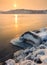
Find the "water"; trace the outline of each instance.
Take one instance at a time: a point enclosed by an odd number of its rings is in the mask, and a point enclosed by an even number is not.
[[[15,38],[19,36],[26,31],[30,30],[34,30],[42,28],[47,26],[47,14],[31,14],[33,15],[27,14],[19,14],[21,15],[13,14],[0,14],[0,48],[2,48],[8,45],[11,39]]]

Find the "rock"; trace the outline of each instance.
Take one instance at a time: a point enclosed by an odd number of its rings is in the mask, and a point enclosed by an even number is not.
[[[32,65],[32,61],[30,60],[24,60],[24,61],[19,64],[21,65]]]
[[[39,46],[42,42],[41,38],[38,36],[40,35],[38,35],[34,32],[27,31],[26,33],[25,31],[25,33],[21,35],[22,36],[16,39],[13,39],[9,42],[12,43],[14,45],[18,46],[24,49],[27,48],[35,47]]]
[[[45,50],[44,49],[40,49],[34,52],[36,53],[34,54],[36,58],[37,55],[42,55],[40,56],[45,55]]]
[[[42,41],[46,42],[47,40],[47,31],[41,31],[41,32],[37,34],[42,40]]]
[[[25,32],[22,36],[21,34],[20,40],[23,40],[23,42],[31,44],[33,46],[37,46],[41,44],[41,38],[37,35],[35,34],[37,33],[31,32],[27,31],[29,32]]]
[[[34,52],[36,49],[37,48],[34,47],[30,48],[30,52]]]
[[[40,31],[40,32],[47,31],[47,30],[46,26],[45,28],[41,28]]]
[[[23,50],[20,50],[14,53],[14,57],[18,57],[22,52],[23,54]]]
[[[30,53],[31,53],[37,49],[34,47],[30,48],[28,48],[24,50],[24,53],[28,55]]]
[[[30,49],[28,48],[23,51],[27,56],[30,52]]]
[[[47,58],[47,49],[40,49],[36,51],[35,51],[33,55],[34,59],[37,58],[39,58],[43,63],[43,60]]]
[[[41,51],[36,54],[40,55],[45,55],[45,52],[43,51]]]
[[[6,61],[5,60],[6,65],[15,65],[15,61],[11,59],[10,59]]]
[[[14,53],[14,59],[16,63],[20,61],[21,58],[22,60],[23,56],[22,57],[23,50],[20,50]],[[24,53],[23,55],[25,55]]]
[[[34,55],[31,55],[31,60],[33,61],[35,57]]]
[[[43,44],[42,44],[37,48],[42,49],[46,49],[47,47]]]
[[[17,61],[19,62],[24,60],[24,57],[21,55],[17,57]]]
[[[34,62],[39,63],[37,64],[41,64],[43,62],[40,60],[41,59],[36,57],[34,60]]]
[[[44,61],[43,59],[43,63],[47,64],[47,57]]]
[[[31,53],[30,53],[24,58],[27,60],[32,60],[31,57]]]
[[[24,53],[24,50],[21,50],[16,53],[14,53],[14,58],[16,62],[18,62],[22,60],[24,60],[25,56],[26,58],[26,53]]]
[[[39,33],[41,32],[39,30],[35,30],[32,32]]]
[[[47,42],[46,42],[44,44],[47,48]]]
[[[24,48],[24,50],[21,50],[14,53],[14,58],[13,58],[15,60],[15,62],[19,63],[19,65],[47,65],[47,29],[42,29],[42,30],[39,30],[39,32],[33,32],[31,31],[32,32],[28,31],[24,33],[23,35],[21,35],[21,37],[19,39],[18,43],[17,43],[19,46]],[[21,43],[19,44],[19,42]],[[16,40],[15,43],[16,43]],[[25,44],[27,44],[25,45]],[[26,46],[27,45],[27,46]],[[10,64],[11,64],[11,63]]]

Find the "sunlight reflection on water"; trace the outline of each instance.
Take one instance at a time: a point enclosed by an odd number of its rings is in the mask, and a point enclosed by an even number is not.
[[[17,26],[18,22],[18,15],[17,14],[13,15],[15,16],[15,23]]]

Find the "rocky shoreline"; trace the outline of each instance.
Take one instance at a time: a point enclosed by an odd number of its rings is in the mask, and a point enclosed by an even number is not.
[[[20,50],[14,53],[13,58],[14,59],[9,59],[5,61],[5,64],[8,65],[47,65],[47,28],[42,28],[44,29],[40,29],[39,32],[27,32],[20,36],[22,37],[19,38],[20,42],[21,42],[21,41],[25,43],[30,43],[28,44],[32,45],[32,47],[28,46],[26,49],[22,50]],[[31,34],[26,34],[29,33]],[[23,40],[24,38],[24,42]],[[14,43],[14,40],[13,41]],[[11,42],[12,42],[12,41],[11,40]],[[18,40],[18,42],[19,42],[19,41]],[[16,44],[16,43],[15,42],[15,44]]]

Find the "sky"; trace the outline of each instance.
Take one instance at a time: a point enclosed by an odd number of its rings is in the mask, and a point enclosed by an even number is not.
[[[0,0],[0,10],[3,11],[1,10],[6,10],[19,9],[34,9],[32,10],[37,9],[35,10],[40,9],[47,9],[47,0]]]

